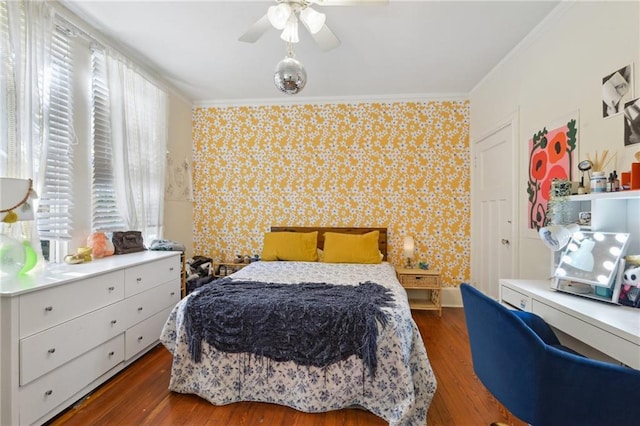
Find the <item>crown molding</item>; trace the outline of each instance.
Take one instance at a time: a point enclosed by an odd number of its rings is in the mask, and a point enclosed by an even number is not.
[[[216,107],[220,108],[227,107],[256,106],[297,105],[347,104],[366,103],[394,103],[444,101],[468,101],[470,96],[466,93],[450,93],[448,94],[413,94],[409,95],[405,94],[387,95],[351,96],[329,97],[299,97],[283,99],[279,98],[245,99],[235,100],[218,100],[212,101],[194,102],[194,108],[203,107]]]

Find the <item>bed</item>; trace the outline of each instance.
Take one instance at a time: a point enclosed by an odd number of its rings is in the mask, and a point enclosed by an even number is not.
[[[255,401],[285,405],[304,412],[322,412],[354,407],[366,409],[393,425],[426,425],[427,412],[436,390],[436,380],[418,329],[412,318],[405,291],[399,283],[392,265],[386,262],[386,228],[336,228],[272,227],[271,232],[317,232],[317,247],[322,254],[325,232],[370,235],[372,230],[378,231],[378,253],[383,260],[378,264],[332,263],[321,261],[259,261],[251,264],[221,281],[216,281],[182,299],[172,311],[162,331],[160,340],[173,356],[169,389],[176,392],[199,395],[217,406],[242,401]],[[257,286],[269,286],[269,297],[277,297],[273,291],[311,285],[317,290],[353,291],[365,287],[376,290],[375,296],[380,303],[376,308],[378,316],[375,321],[364,320],[375,327],[373,347],[369,340],[359,340],[351,346],[341,341],[340,348],[351,347],[351,352],[344,352],[340,358],[282,356],[282,352],[273,353],[263,349],[259,352],[248,349],[235,339],[229,347],[218,343],[225,340],[209,340],[193,330],[200,315],[215,319],[215,329],[227,322],[235,327],[232,338],[236,339],[253,340],[238,336],[238,312],[251,312],[236,307],[227,299],[225,313],[215,316],[212,305],[198,304],[207,292],[216,292],[218,298],[225,287],[245,296]],[[313,317],[291,323],[314,325],[318,328],[339,326],[352,323],[344,318],[318,326],[321,316],[315,311],[306,308]],[[295,298],[283,299],[278,312],[286,312],[303,298],[298,292]],[[294,345],[291,354],[306,347],[302,340],[287,334]],[[326,334],[319,331],[317,338],[304,338],[312,345],[327,338]],[[346,314],[373,310],[348,308]],[[261,312],[254,299],[252,311]],[[268,333],[254,331],[252,336],[263,336]],[[288,354],[285,343],[277,343]],[[350,298],[339,293],[341,300]],[[314,302],[313,307],[326,304]],[[326,306],[332,303],[328,295]],[[368,356],[365,347],[372,348]],[[333,343],[322,346],[329,348]],[[246,322],[263,323],[254,320]]]

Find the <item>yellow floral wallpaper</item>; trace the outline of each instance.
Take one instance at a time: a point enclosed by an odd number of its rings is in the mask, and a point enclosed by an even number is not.
[[[239,107],[196,107],[193,112],[194,166],[194,253],[220,260],[230,260],[237,254],[261,253],[263,235],[271,225],[309,226],[371,226],[388,228],[389,262],[402,265],[402,243],[404,235],[413,235],[416,245],[416,261],[421,260],[441,271],[444,286],[454,286],[470,278],[470,246],[469,101],[431,101],[425,102],[369,103]]]

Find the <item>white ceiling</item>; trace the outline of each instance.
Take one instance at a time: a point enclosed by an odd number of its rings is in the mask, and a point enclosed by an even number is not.
[[[327,15],[327,24],[343,43],[337,48],[326,53],[316,46],[304,27],[300,26],[300,42],[294,48],[297,57],[307,69],[308,81],[305,89],[293,98],[310,100],[331,98],[350,99],[437,97],[465,95],[538,24],[560,1],[482,1],[412,1],[390,0],[387,4],[347,6],[313,6]],[[60,0],[64,5],[108,37],[129,50],[196,104],[219,103],[248,103],[258,101],[291,101],[293,96],[281,93],[273,85],[273,72],[276,64],[285,57],[286,47],[277,30],[271,29],[254,44],[239,42],[238,37],[263,15],[275,0],[251,1],[184,1]]]

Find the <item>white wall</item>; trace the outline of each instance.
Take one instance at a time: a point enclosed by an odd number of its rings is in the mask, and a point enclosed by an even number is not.
[[[168,142],[167,148],[173,159],[180,162],[186,158],[192,164],[192,103],[175,95],[171,95],[169,105]],[[186,255],[188,259],[193,256],[193,203],[187,200],[177,201],[165,200],[164,209],[164,238],[182,243],[186,246]]]
[[[603,77],[629,64],[634,64],[634,91],[636,98],[640,92],[640,2],[621,2],[602,1],[562,4],[517,48],[470,92],[471,112],[470,138],[473,143],[517,111],[519,115],[518,137],[515,142],[519,153],[519,177],[516,183],[518,192],[519,264],[519,278],[545,279],[550,274],[550,253],[543,245],[534,231],[527,229],[526,213],[527,207],[527,142],[534,132],[555,123],[573,111],[579,110],[578,161],[586,158],[586,153],[594,154],[608,149],[610,154],[617,153],[616,163],[610,166],[610,170],[629,170],[635,152],[640,151],[640,145],[623,146],[623,115],[602,119],[601,86]],[[576,168],[573,172],[574,180],[579,176]]]

